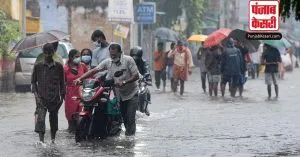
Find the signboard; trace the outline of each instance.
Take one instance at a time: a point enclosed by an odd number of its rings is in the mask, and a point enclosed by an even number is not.
[[[126,39],[128,35],[129,29],[128,27],[123,26],[119,24],[118,24],[115,30],[114,31],[114,35],[119,36]]]
[[[152,2],[144,2],[136,5],[135,14],[135,22],[140,23],[147,24],[151,24],[156,23],[156,4]]]
[[[133,22],[133,0],[109,0],[108,9],[108,17],[109,21],[116,22]]]
[[[264,0],[266,1],[260,0],[250,0],[249,3],[249,29],[252,31],[277,31],[279,28],[279,20],[280,22],[279,15],[279,1],[277,0]]]

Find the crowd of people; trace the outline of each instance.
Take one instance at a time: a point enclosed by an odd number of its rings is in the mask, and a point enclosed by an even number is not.
[[[243,96],[244,86],[247,80],[248,72],[254,73],[252,78],[259,77],[260,69],[260,65],[265,66],[265,82],[267,86],[268,95],[268,99],[271,99],[271,85],[274,84],[276,98],[278,98],[278,78],[281,76],[279,72],[282,72],[282,61],[280,53],[278,49],[267,44],[263,44],[258,48],[257,52],[250,53],[244,41],[240,41],[236,39],[229,38],[225,40],[224,44],[220,44],[209,48],[204,48],[203,43],[198,52],[198,60],[200,60],[200,64],[202,87],[204,92],[206,92],[206,81],[208,78],[209,86],[209,96],[218,96],[218,87],[220,83],[222,98],[225,94],[225,89],[227,82],[229,85],[229,90],[231,97],[235,97],[238,89],[239,93],[239,96]]]
[[[82,110],[80,98],[82,89],[79,83],[86,78],[92,77],[96,78],[105,75],[109,79],[114,80],[114,87],[117,88],[120,98],[120,110],[126,130],[125,135],[130,136],[134,135],[136,130],[135,117],[138,100],[137,94],[138,90],[137,81],[141,74],[145,74],[147,70],[146,66],[143,61],[140,61],[142,54],[138,53],[136,58],[124,55],[120,45],[116,43],[108,43],[103,32],[99,30],[93,32],[91,39],[94,42],[96,47],[93,51],[87,48],[83,49],[80,53],[77,49],[72,49],[69,53],[67,64],[63,65],[62,60],[56,53],[57,48],[57,44],[53,43],[48,43],[43,46],[43,54],[41,54],[40,59],[35,63],[32,76],[32,91],[35,96],[36,101],[35,122],[35,130],[39,135],[40,143],[44,144],[45,124],[45,119],[47,111],[49,112],[50,129],[52,142],[54,142],[58,128],[58,112],[64,100],[65,104],[65,115],[68,122],[68,129],[70,132],[74,132],[76,128],[76,122],[78,118],[78,113]],[[117,78],[114,73],[119,70],[123,70],[123,75]],[[142,66],[144,67],[138,67],[137,65]]]
[[[163,92],[167,91],[166,90],[166,83],[167,77],[170,81],[170,85],[171,89],[175,94],[177,91],[178,86],[180,86],[180,95],[183,95],[184,91],[184,84],[186,80],[187,82],[188,76],[188,75],[192,73],[192,67],[194,66],[191,52],[189,48],[185,46],[184,47],[183,41],[180,40],[176,43],[171,43],[170,50],[166,52],[165,53],[164,43],[160,42],[157,45],[157,50],[153,52],[153,56],[154,58],[153,63],[153,68],[155,75],[155,82],[157,90],[160,91],[161,89],[161,80],[163,83]]]
[[[76,128],[76,122],[78,118],[78,114],[82,109],[80,99],[82,90],[79,83],[85,79],[91,77],[97,77],[105,75],[107,80],[114,80],[114,87],[118,89],[120,102],[120,109],[126,130],[125,135],[130,136],[134,135],[136,131],[135,115],[138,102],[138,88],[137,81],[141,76],[151,72],[148,64],[143,58],[143,51],[141,47],[135,47],[131,49],[130,56],[125,55],[120,45],[116,43],[108,43],[103,32],[99,30],[95,30],[90,38],[95,44],[96,48],[93,51],[87,48],[80,51],[74,49],[69,52],[69,57],[67,62],[64,66],[59,59],[53,59],[57,49],[57,44],[48,43],[43,46],[43,59],[35,64],[32,77],[32,90],[36,99],[36,106],[35,117],[36,119],[35,130],[39,135],[41,144],[44,142],[46,112],[48,111],[51,131],[51,139],[54,142],[58,128],[58,112],[64,100],[65,104],[65,115],[68,122],[68,130],[73,133]],[[236,92],[239,91],[239,96],[242,96],[246,80],[247,64],[251,63],[258,68],[260,64],[265,65],[265,83],[267,84],[268,98],[271,99],[271,85],[274,84],[276,98],[278,98],[279,92],[278,82],[279,70],[279,66],[282,61],[280,53],[276,48],[266,44],[257,51],[263,51],[262,54],[257,53],[256,58],[250,53],[244,42],[229,38],[224,44],[220,44],[209,48],[204,48],[203,42],[197,54],[200,63],[202,90],[207,93],[206,80],[208,80],[208,92],[210,96],[218,96],[219,86],[221,87],[221,94],[224,98],[226,85],[229,84],[229,90],[232,97],[236,97]],[[155,84],[158,91],[162,90],[166,91],[167,78],[170,80],[171,91],[177,94],[178,86],[180,95],[184,95],[185,82],[192,73],[192,68],[194,65],[190,49],[184,45],[183,41],[181,40],[171,43],[169,52],[165,50],[165,43],[158,41],[157,48],[153,53],[153,67],[155,78]],[[116,71],[123,71],[122,76],[115,76]],[[257,77],[260,71],[257,70]],[[151,81],[151,77],[147,80]]]

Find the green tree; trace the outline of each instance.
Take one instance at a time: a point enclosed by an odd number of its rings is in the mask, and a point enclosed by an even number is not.
[[[8,76],[9,76],[9,70],[5,63],[7,63],[8,59],[8,55],[9,42],[15,40],[17,40],[20,36],[19,26],[18,22],[8,19],[6,15],[3,11],[0,10],[0,54],[0,60],[4,61],[3,62],[2,68],[2,72],[1,72],[3,76],[0,78],[2,78],[1,89],[2,92],[6,92],[9,91],[9,86],[8,88],[9,82],[7,81],[11,81]]]
[[[156,4],[156,10],[158,11],[165,12],[165,14],[163,15],[157,15],[157,22],[155,25],[155,27],[164,27],[171,28],[177,19],[182,13],[182,9],[180,8],[182,1],[183,0],[145,0],[148,2],[155,2]]]
[[[205,4],[204,0],[186,0],[181,2],[183,2],[183,7],[184,7],[186,11],[187,21],[187,27],[185,31],[185,32],[187,36],[188,37],[194,33],[197,34],[201,33],[201,24],[203,17],[203,13]]]
[[[187,27],[185,31],[185,36],[189,36],[194,33],[200,33],[201,31],[201,27],[200,27],[204,9],[205,2],[204,1],[206,0],[183,0],[185,1],[179,0],[146,0],[149,2],[156,2],[156,6],[158,11],[166,12],[165,13],[165,15],[159,15],[157,16],[157,20],[156,27],[164,27],[171,28],[175,23],[178,19],[178,17],[182,15],[182,9],[186,10],[187,22]]]
[[[298,0],[280,0],[280,15],[283,19],[290,18],[291,13],[294,13],[295,17],[295,20],[299,21],[300,19],[300,1]]]

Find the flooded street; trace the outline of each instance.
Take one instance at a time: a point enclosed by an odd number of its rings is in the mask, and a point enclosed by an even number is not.
[[[67,123],[64,113],[64,108],[60,108],[59,121],[59,129],[57,137],[56,145],[50,145],[49,123],[47,122],[46,142],[48,143],[46,149],[36,145],[38,138],[37,134],[33,132],[34,126],[34,119],[33,115],[35,106],[35,102],[31,93],[24,94],[20,93],[5,95],[1,94],[0,101],[0,157],[7,157],[32,156],[42,157],[46,156],[57,157],[127,156],[142,157],[154,156],[152,157],[165,156],[175,157],[190,156],[200,157],[205,156],[219,157],[232,156],[250,157],[255,156],[300,156],[300,108],[299,104],[300,86],[300,71],[295,68],[295,72],[287,74],[285,80],[280,82],[280,97],[278,101],[266,101],[267,96],[266,87],[262,76],[259,80],[249,80],[246,85],[246,90],[244,94],[244,98],[231,99],[228,94],[225,99],[212,100],[206,95],[202,93],[200,82],[200,77],[198,73],[193,74],[186,87],[187,93],[182,97],[177,96],[167,90],[167,93],[158,93],[152,92],[153,101],[150,107],[151,113],[150,117],[137,113],[137,132],[135,137],[125,137],[123,131],[120,137],[116,138],[112,138],[99,142],[99,141],[76,144],[73,135],[68,133],[67,128]]]

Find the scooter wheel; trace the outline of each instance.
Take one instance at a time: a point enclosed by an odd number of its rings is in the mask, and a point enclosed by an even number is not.
[[[75,135],[75,140],[76,142],[80,142],[87,139],[89,130],[90,122],[90,118],[88,117],[80,117],[77,122],[76,130]]]

